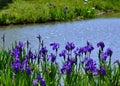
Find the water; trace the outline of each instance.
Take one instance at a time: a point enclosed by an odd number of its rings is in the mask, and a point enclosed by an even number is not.
[[[38,49],[38,41],[36,38],[39,34],[41,35],[44,41],[45,45],[47,45],[48,49],[52,49],[49,46],[50,43],[52,42],[56,42],[60,43],[61,47],[60,50],[64,49],[65,44],[69,41],[69,42],[73,42],[77,45],[75,46],[81,47],[87,44],[85,43],[88,41],[92,43],[96,49],[94,51],[92,55],[93,58],[97,59],[97,53],[98,49],[96,46],[96,44],[100,41],[104,41],[106,45],[106,48],[110,47],[113,51],[113,56],[112,58],[113,60],[120,59],[120,53],[119,55],[120,49],[120,18],[98,18],[96,19],[88,20],[69,22],[56,23],[33,25],[26,25],[12,26],[0,27],[0,37],[5,33],[6,39],[6,47],[11,47],[11,45],[15,40],[18,41],[26,42],[28,39],[31,43],[31,47],[33,50]],[[2,40],[0,39],[0,44],[2,47]]]

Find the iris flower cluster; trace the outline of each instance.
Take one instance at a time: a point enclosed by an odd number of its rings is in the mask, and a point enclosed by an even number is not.
[[[41,86],[46,86],[46,82],[45,82],[44,78],[43,78],[40,76],[38,76],[37,79],[36,78],[33,82],[33,86],[35,86],[39,83],[37,82],[40,82]]]
[[[109,70],[110,71],[111,71],[111,67],[110,69],[106,67],[109,67],[111,63],[111,57],[113,53],[113,51],[109,48],[106,49],[106,51],[104,50],[105,46],[104,42],[100,41],[102,42],[97,43],[97,46],[99,49],[98,55],[99,61],[98,63],[92,59],[90,55],[94,49],[94,48],[90,42],[87,42],[87,45],[86,45],[82,47],[76,47],[74,43],[72,42],[67,42],[64,49],[63,50],[59,52],[58,49],[60,48],[60,44],[55,42],[50,44],[51,47],[54,52],[52,52],[49,54],[47,49],[46,47],[41,40],[41,36],[36,37],[38,38],[41,45],[40,47],[39,45],[39,49],[38,53],[33,53],[31,49],[29,50],[27,50],[27,54],[22,51],[26,50],[24,48],[25,44],[21,42],[20,41],[16,47],[8,54],[10,54],[12,58],[11,67],[14,71],[15,75],[16,74],[19,72],[24,72],[29,75],[34,74],[35,72],[35,74],[32,80],[32,85],[35,86],[40,84],[40,86],[45,86],[49,83],[44,81],[48,78],[52,81],[50,82],[53,83],[52,78],[60,77],[59,74],[64,76],[66,73],[66,76],[70,76],[76,74],[80,72],[82,72],[89,76],[89,75],[94,77],[99,75],[106,76]],[[62,67],[58,67],[61,65],[57,65],[57,56],[62,57],[61,60],[64,59],[62,63]],[[37,72],[35,71],[33,67],[38,67]],[[109,64],[107,64],[107,60],[109,57]],[[118,59],[115,63],[119,64],[119,63]],[[45,70],[49,71],[50,72],[45,72]],[[37,75],[37,78],[35,78],[36,76]],[[78,79],[77,78],[73,78],[76,79]],[[37,65],[39,66],[34,66]],[[34,64],[33,62],[34,60]],[[39,76],[38,74],[40,74]],[[77,77],[77,75],[75,76]],[[60,55],[57,55],[58,54]],[[53,70],[54,69],[56,70]]]
[[[14,51],[10,51],[10,55],[13,56],[13,59],[11,63],[11,66],[16,74],[17,72],[21,71],[25,71],[29,76],[31,73],[31,68],[30,68],[28,59],[26,57],[25,59],[21,58],[22,56],[21,57],[22,53],[22,50],[24,46],[24,43],[20,42],[19,43],[13,50]],[[31,55],[31,54],[30,53],[30,55]],[[28,55],[27,56],[28,58]]]
[[[71,58],[64,63],[62,68],[61,69],[62,74],[66,73],[69,74],[72,72],[72,68],[75,62],[75,59],[73,58]]]
[[[103,43],[102,41],[98,43],[97,46],[98,47],[100,47],[99,52],[100,56],[100,60],[101,59],[104,61],[106,61],[108,57],[111,57],[113,53],[113,52],[110,48],[106,48],[108,49],[104,52],[104,48],[105,46],[104,41]]]
[[[91,58],[86,57],[82,62],[82,64],[85,64],[85,72],[87,73],[91,73],[95,76],[99,75],[97,74],[102,74],[103,76],[106,75],[106,71],[104,67],[105,66],[100,66],[100,68],[97,68],[97,65],[95,61]]]

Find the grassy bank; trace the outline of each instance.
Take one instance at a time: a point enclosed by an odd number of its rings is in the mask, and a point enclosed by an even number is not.
[[[53,21],[66,21],[76,19],[78,20],[88,18],[92,18],[96,16],[96,14],[97,14],[102,11],[106,12],[111,10],[114,11],[120,11],[120,0],[86,0],[15,0],[11,1],[7,0],[5,3],[4,0],[0,0],[1,5],[0,10],[0,25],[13,24],[17,24],[34,23],[39,23]],[[7,2],[8,1],[10,2]]]

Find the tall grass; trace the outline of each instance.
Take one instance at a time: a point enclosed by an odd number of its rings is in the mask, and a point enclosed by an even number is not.
[[[32,0],[13,0],[13,3],[10,4],[6,7],[0,11],[0,24],[11,24],[28,23],[38,23],[52,21],[63,21],[77,19],[91,18],[96,16],[97,12],[100,10],[104,11],[111,10],[115,10],[119,11],[120,5],[120,0],[114,0],[116,1],[108,0],[75,0],[54,0]]]
[[[28,41],[25,43],[21,42],[15,43],[16,44],[12,46],[12,49],[6,50],[3,47],[0,52],[0,86],[83,86],[81,85],[90,86],[119,86],[120,84],[120,63],[118,59],[114,62],[112,62],[112,57],[113,51],[109,48],[108,47],[106,51],[104,42],[100,41],[102,42],[97,43],[98,51],[98,60],[97,62],[91,58],[91,55],[94,49],[93,45],[89,42],[84,46],[83,47],[79,47],[75,46],[75,44],[71,42],[67,42],[64,49],[61,51],[59,51],[60,46],[59,43],[51,43],[50,45],[52,49],[52,51],[48,51],[46,46],[45,46],[43,41],[40,36],[38,36],[39,44],[38,49],[40,50],[33,51],[30,47],[30,42]]]

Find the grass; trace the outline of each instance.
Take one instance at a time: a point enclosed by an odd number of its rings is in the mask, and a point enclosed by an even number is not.
[[[59,51],[60,46],[59,43],[51,43],[50,45],[52,49],[52,51],[48,51],[44,44],[43,39],[42,41],[41,36],[38,36],[39,45],[38,50],[34,51],[30,48],[29,41],[25,43],[21,42],[15,42],[15,45],[10,46],[13,48],[6,50],[3,48],[1,48],[0,53],[0,86],[83,86],[81,85],[90,86],[120,86],[120,63],[119,59],[114,62],[112,62],[112,55],[113,51],[109,48],[108,47],[106,51],[104,42],[100,41],[102,42],[97,43],[98,51],[98,59],[97,64],[91,57],[91,55],[94,49],[93,45],[89,42],[84,46],[82,47],[75,47],[75,44],[71,42],[68,42],[63,50],[64,51]],[[3,47],[5,47],[4,45],[3,43]]]
[[[120,11],[120,0],[86,0],[54,0],[32,0],[13,0],[12,3],[7,3],[7,7],[6,5],[2,6],[2,9],[0,11],[0,25],[15,24],[35,23],[40,23],[54,21],[65,21],[77,19],[80,20],[80,19],[91,18],[95,17],[97,13],[103,11],[107,12],[108,10],[119,11]]]

